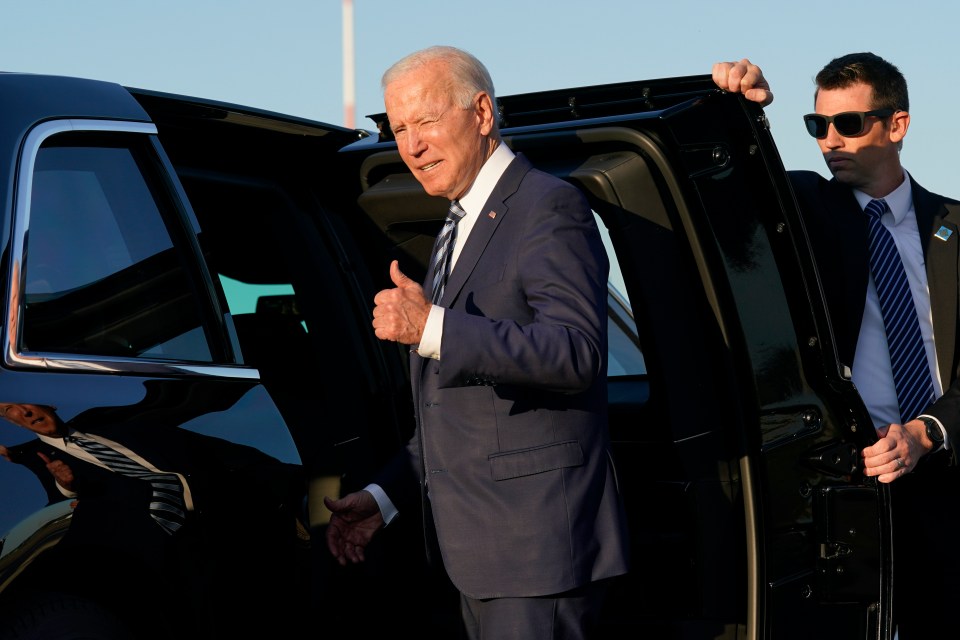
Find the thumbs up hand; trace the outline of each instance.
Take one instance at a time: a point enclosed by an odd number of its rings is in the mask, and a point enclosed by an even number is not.
[[[373,325],[377,338],[412,345],[419,344],[432,305],[425,297],[421,286],[401,272],[398,263],[395,259],[390,266],[390,277],[396,288],[382,290],[374,298]]]

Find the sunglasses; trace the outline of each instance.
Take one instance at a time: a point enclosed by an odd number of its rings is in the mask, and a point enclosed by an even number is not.
[[[863,112],[851,111],[838,113],[831,116],[826,116],[814,113],[803,116],[808,133],[818,139],[826,138],[829,124],[833,123],[838,134],[845,137],[853,137],[861,135],[864,131],[867,116],[887,117],[895,113],[895,109],[886,108]]]

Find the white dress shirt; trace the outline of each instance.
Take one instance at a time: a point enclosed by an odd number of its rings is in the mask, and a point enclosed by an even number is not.
[[[886,335],[875,282],[871,273],[869,279],[863,316],[853,364],[853,381],[865,403],[876,428],[900,422],[900,415]],[[909,176],[905,170],[903,182],[884,198],[890,210],[882,216],[882,223],[891,233],[900,254],[918,313],[918,317],[934,388],[935,397],[940,397],[943,391],[942,382],[939,377],[934,339],[930,298],[923,253],[913,201]],[[852,191],[863,210],[873,198],[859,190]]]
[[[465,195],[459,199],[459,204],[466,214],[457,225],[455,241],[450,264],[450,274],[453,270],[464,245],[486,202],[500,178],[515,155],[502,141],[483,165],[477,177]],[[422,357],[440,359],[444,308],[434,304],[429,314],[420,343],[415,351]]]

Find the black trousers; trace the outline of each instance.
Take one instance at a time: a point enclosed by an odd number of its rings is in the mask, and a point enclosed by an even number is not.
[[[960,555],[956,551],[960,533],[960,468],[946,465],[946,454],[941,452],[924,458],[914,471],[894,481],[890,487],[893,513],[893,617],[901,640],[938,639],[954,633],[957,607],[960,603]]]

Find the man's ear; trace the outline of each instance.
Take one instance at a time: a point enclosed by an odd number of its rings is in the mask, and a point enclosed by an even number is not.
[[[497,113],[490,96],[487,92],[481,91],[476,94],[474,98],[474,107],[480,123],[480,130],[482,135],[489,135],[492,131],[498,117]]]
[[[905,137],[910,123],[910,116],[908,112],[904,111],[897,111],[891,116],[890,129],[890,137],[893,142],[898,143]]]

